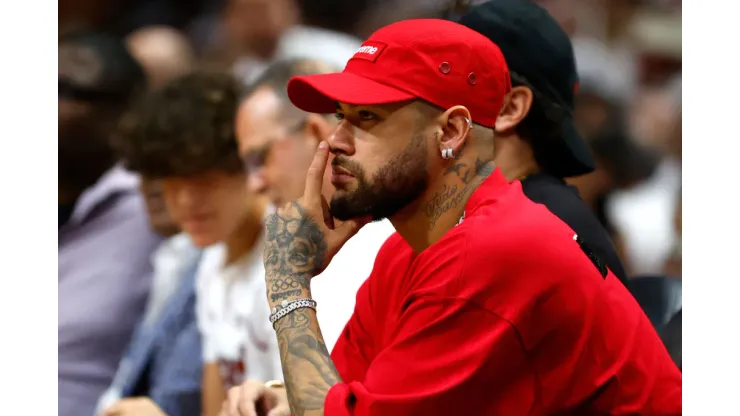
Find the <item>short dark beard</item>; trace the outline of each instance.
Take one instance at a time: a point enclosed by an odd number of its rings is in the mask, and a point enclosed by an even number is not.
[[[423,135],[417,134],[406,148],[373,175],[372,179],[368,180],[364,170],[360,165],[338,154],[331,164],[344,168],[356,178],[358,185],[356,190],[340,195],[335,193],[330,203],[330,209],[333,216],[339,220],[344,221],[355,218],[372,217],[373,221],[378,221],[392,216],[419,198],[428,186],[427,151],[427,140]]]

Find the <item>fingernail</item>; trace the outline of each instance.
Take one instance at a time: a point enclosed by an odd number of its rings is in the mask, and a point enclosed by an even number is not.
[[[328,147],[328,143],[324,141],[321,141],[319,145],[320,150],[321,149],[324,149]]]

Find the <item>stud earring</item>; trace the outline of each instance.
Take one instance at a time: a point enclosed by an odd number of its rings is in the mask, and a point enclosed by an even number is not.
[[[441,155],[443,159],[452,159],[453,157],[453,153],[452,148],[446,148],[441,151]]]

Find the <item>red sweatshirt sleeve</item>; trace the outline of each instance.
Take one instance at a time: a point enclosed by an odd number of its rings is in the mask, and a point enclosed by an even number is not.
[[[534,400],[535,379],[528,367],[524,351],[514,328],[508,322],[467,300],[424,295],[411,300],[401,314],[392,334],[392,338],[371,362],[363,379],[333,386],[325,401],[325,416],[366,415],[378,415],[387,416],[421,414],[527,414]],[[485,397],[485,403],[476,403],[471,397]],[[486,395],[469,393],[479,389],[486,389]]]

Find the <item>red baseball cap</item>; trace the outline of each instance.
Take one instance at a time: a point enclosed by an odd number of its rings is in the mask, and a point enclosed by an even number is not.
[[[379,29],[363,44],[349,61],[342,72],[325,74],[292,77],[287,87],[288,96],[295,106],[305,111],[315,113],[335,113],[337,101],[352,105],[375,105],[421,99],[442,108],[463,105],[470,111],[473,121],[484,126],[492,127],[503,104],[504,96],[511,88],[508,68],[500,49],[486,37],[473,30],[454,22],[437,19],[413,19],[395,23]]]

